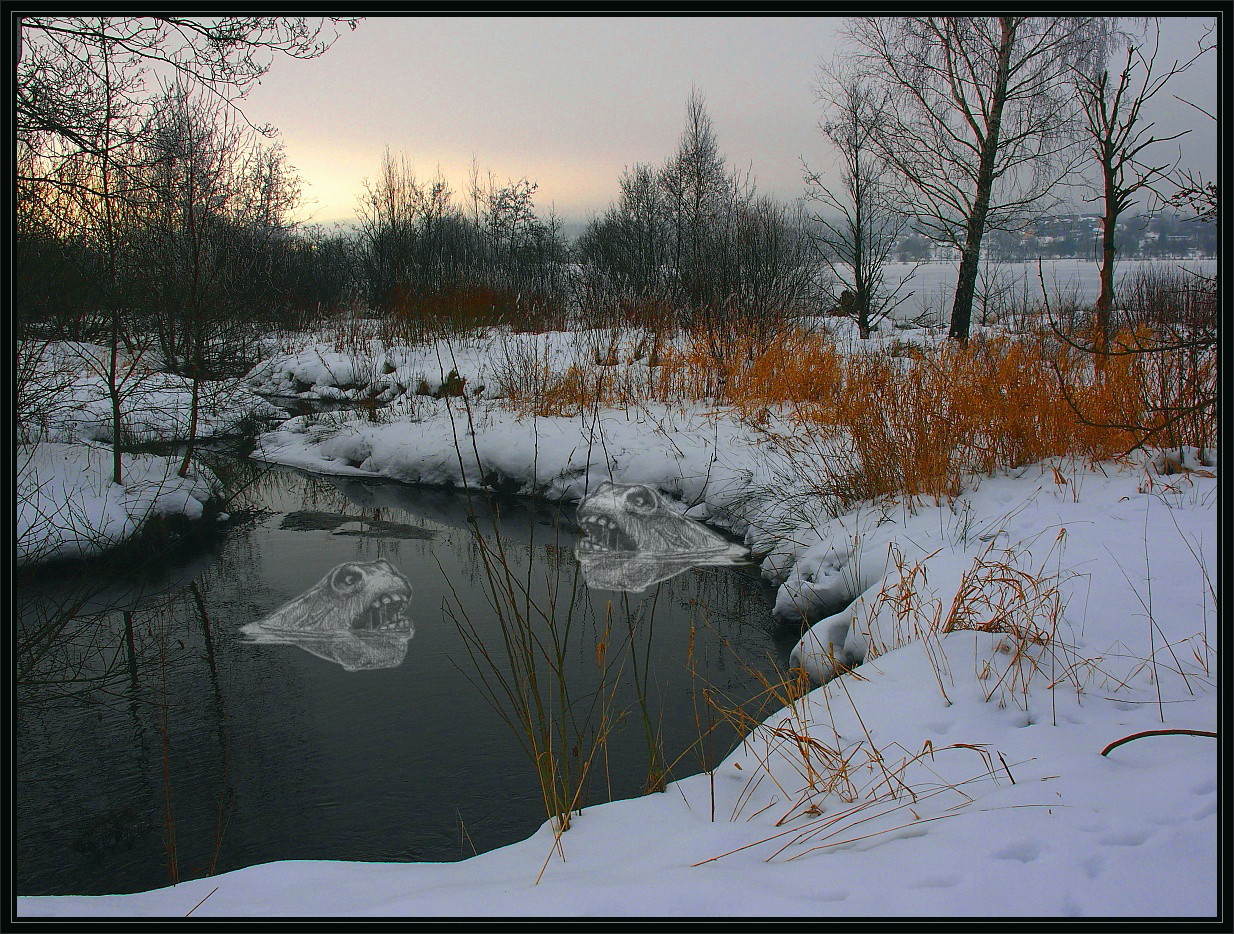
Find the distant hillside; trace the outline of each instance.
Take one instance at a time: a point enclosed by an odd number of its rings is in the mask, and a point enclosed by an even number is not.
[[[1015,231],[989,231],[984,246],[994,258],[1025,261],[1039,258],[1094,258],[1100,251],[1101,222],[1098,214],[1069,213],[1040,218]],[[1152,215],[1130,215],[1118,224],[1118,247],[1121,258],[1210,257],[1217,255],[1217,225],[1174,213],[1160,212]],[[954,251],[939,246],[922,236],[910,233],[897,242],[894,257],[903,262],[949,258]]]

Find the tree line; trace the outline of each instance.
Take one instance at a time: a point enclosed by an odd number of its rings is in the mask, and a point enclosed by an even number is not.
[[[19,329],[40,325],[49,333],[93,337],[130,330],[153,336],[168,366],[189,375],[219,372],[235,359],[218,338],[238,321],[303,322],[308,315],[355,307],[412,317],[485,323],[648,322],[770,339],[796,314],[829,310],[852,317],[865,337],[905,297],[885,287],[880,268],[912,239],[952,246],[960,258],[948,333],[967,340],[983,248],[1051,209],[1083,170],[1098,179],[1091,198],[1101,213],[1101,287],[1097,316],[1108,331],[1120,219],[1148,195],[1215,216],[1216,184],[1178,171],[1144,113],[1145,105],[1216,42],[1210,40],[1188,61],[1159,64],[1153,23],[1103,17],[854,17],[845,26],[846,51],[822,68],[817,87],[824,115],[819,125],[838,170],[825,174],[804,166],[806,198],[788,205],[759,192],[754,178],[728,165],[700,92],[691,93],[677,150],[661,164],[637,163],[620,176],[618,199],[567,244],[559,218],[536,209],[534,180],[498,181],[474,168],[468,189],[459,194],[443,178],[419,179],[404,156],[387,151],[375,177],[366,181],[354,233],[328,232],[294,223],[300,186],[270,128],[250,126],[240,108],[244,96],[279,54],[308,59],[326,52],[348,20],[275,17],[23,17],[18,27],[16,103],[15,319]]]

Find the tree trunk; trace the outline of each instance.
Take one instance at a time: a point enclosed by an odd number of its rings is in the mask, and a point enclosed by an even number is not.
[[[976,288],[976,281],[979,267],[981,243],[989,201],[989,190],[987,186],[983,200],[980,193],[978,199],[979,211],[976,206],[967,226],[965,245],[962,251],[948,337],[966,343],[970,333],[972,309]]]
[[[1095,310],[1096,325],[1095,344],[1096,355],[1095,364],[1098,370],[1104,368],[1105,356],[1109,349],[1114,288],[1115,237],[1117,220],[1119,213],[1118,194],[1116,190],[1112,164],[1107,162],[1103,167],[1105,194],[1105,214],[1103,218],[1102,261],[1100,272],[1100,291]]]
[[[981,246],[990,206],[996,158],[1000,144],[1001,124],[1008,91],[1011,55],[1015,41],[1015,25],[1011,17],[1001,17],[1000,21],[1002,30],[995,84],[992,95],[990,115],[981,147],[974,200],[967,224],[950,324],[949,338],[965,343],[969,335]]]
[[[204,326],[201,307],[201,236],[198,227],[195,207],[196,193],[190,176],[187,204],[188,230],[191,246],[191,291],[189,307],[191,318],[190,326],[192,337],[190,364],[192,368],[191,376],[192,382],[190,415],[185,453],[178,473],[182,477],[188,476],[194,449],[199,414],[200,396],[200,381],[205,349]]]
[[[179,476],[184,477],[188,476],[195,447],[196,432],[198,427],[200,404],[200,372],[195,366],[192,381],[190,416],[184,456],[178,472]]]
[[[111,331],[108,376],[108,392],[111,405],[112,433],[112,481],[120,485],[123,481],[122,456],[121,450],[122,416],[119,382],[119,309],[113,304],[111,315]]]

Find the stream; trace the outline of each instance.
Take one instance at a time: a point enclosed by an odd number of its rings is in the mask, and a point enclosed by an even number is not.
[[[515,700],[529,677],[550,725],[548,740],[576,776],[586,767],[582,806],[626,797],[716,765],[740,740],[724,711],[763,717],[783,705],[763,697],[762,677],[777,683],[799,634],[772,621],[773,591],[750,561],[689,568],[636,592],[591,588],[580,571],[576,507],[372,481],[314,476],[215,452],[213,467],[238,494],[223,529],[207,544],[124,563],[59,564],[25,576],[15,587],[16,660],[13,870],[17,895],[98,894],[140,891],[273,860],[453,861],[524,839],[546,820],[545,804]],[[364,630],[344,634],[287,630],[286,625],[331,626],[314,608],[353,597],[366,602]]]

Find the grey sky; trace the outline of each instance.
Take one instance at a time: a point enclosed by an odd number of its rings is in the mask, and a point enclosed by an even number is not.
[[[660,163],[673,152],[684,121],[685,102],[693,84],[704,94],[723,154],[739,169],[751,167],[761,189],[790,200],[802,193],[800,157],[826,171],[829,156],[816,126],[820,115],[814,88],[818,63],[841,49],[840,18],[767,16],[678,18],[434,17],[368,18],[342,34],[329,53],[314,61],[278,60],[244,107],[251,120],[278,126],[291,161],[305,180],[306,214],[323,223],[353,219],[362,179],[376,176],[384,147],[406,151],[421,178],[442,172],[458,193],[466,187],[472,157],[500,181],[525,176],[538,183],[537,204],[572,221],[583,221],[615,199],[622,169],[637,162]],[[1216,126],[1166,92],[1154,110],[1160,136],[1193,126],[1197,130],[1181,141],[1185,163],[1211,176],[1216,166]],[[1212,112],[1216,105],[1217,56],[1210,54],[1169,89]],[[1162,21],[1162,58],[1189,57],[1208,19],[1175,16]]]

